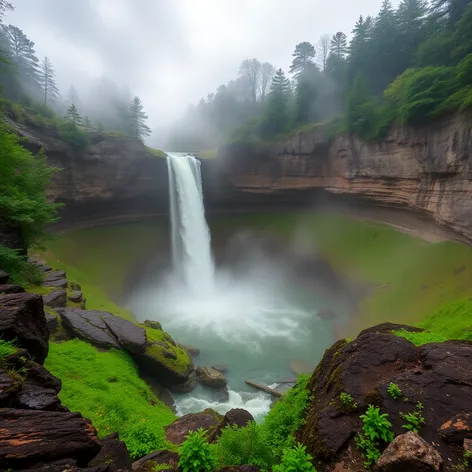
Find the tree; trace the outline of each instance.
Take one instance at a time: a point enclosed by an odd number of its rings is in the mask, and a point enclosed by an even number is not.
[[[257,94],[260,86],[261,72],[261,63],[256,59],[246,59],[240,64],[239,75],[245,78],[250,88],[251,97],[254,104],[257,100]]]
[[[139,97],[135,96],[129,108],[130,120],[130,132],[131,136],[136,137],[142,140],[151,134],[151,130],[145,123],[148,117],[144,112],[142,103]]]
[[[449,24],[452,25],[459,21],[466,10],[471,4],[470,0],[433,0],[432,11],[440,17],[447,18]]]
[[[306,69],[304,73],[299,75],[295,95],[295,124],[299,126],[305,124],[315,121],[315,112],[314,108],[317,95],[317,88],[316,83],[317,79],[316,75],[320,75],[319,71],[316,68]]]
[[[84,127],[89,128],[90,128],[92,124],[91,121],[87,115],[85,115],[84,118],[83,123]]]
[[[268,62],[264,62],[261,66],[260,75],[260,95],[261,99],[264,99],[267,93],[270,89],[270,85],[276,71],[274,66]]]
[[[322,70],[325,71],[328,57],[330,52],[330,36],[327,34],[325,34],[320,37],[317,48],[317,56],[319,59],[319,64]]]
[[[72,124],[74,128],[81,124],[82,124],[82,119],[77,109],[77,107],[73,104],[71,104],[68,108],[67,112],[65,117],[68,122]]]
[[[315,67],[314,58],[316,54],[315,48],[311,43],[307,42],[303,42],[298,44],[297,44],[294,52],[292,55],[293,59],[290,68],[290,73],[294,75],[297,80],[307,69],[311,67]]]
[[[347,35],[342,32],[337,32],[332,38],[330,42],[330,52],[338,58],[343,59],[346,55],[348,51],[347,40]]]
[[[73,85],[71,85],[67,94],[67,103],[70,104],[79,105],[79,96],[77,91]]]
[[[287,130],[289,123],[288,101],[290,90],[290,82],[286,77],[282,69],[278,69],[273,78],[271,83],[267,106],[262,125],[263,134],[268,137],[273,137]]]
[[[39,81],[39,60],[35,55],[34,42],[28,39],[22,30],[12,25],[8,25],[4,30],[9,43],[11,60],[16,65],[20,75],[28,85],[38,85]]]
[[[46,106],[49,101],[54,103],[58,96],[59,96],[59,92],[55,80],[55,72],[50,61],[46,55],[41,64],[40,74],[39,78],[39,82],[44,92],[44,103]]]
[[[14,9],[13,5],[9,2],[5,0],[0,0],[0,25],[3,21],[3,18],[6,12],[9,11],[13,11]]]

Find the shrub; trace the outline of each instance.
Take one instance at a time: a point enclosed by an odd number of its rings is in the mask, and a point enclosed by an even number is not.
[[[357,409],[358,405],[350,394],[343,392],[339,395],[339,397],[342,407],[348,411],[353,411]]]
[[[11,341],[7,341],[0,338],[0,366],[5,362],[6,358],[15,352],[16,352],[16,348],[15,343]]]
[[[417,402],[416,408],[414,412],[406,413],[400,413],[400,415],[403,419],[407,421],[407,424],[403,425],[402,424],[402,428],[418,433],[422,425],[425,421],[422,415],[423,406],[421,402]]]
[[[14,250],[0,245],[0,267],[9,274],[12,282],[19,284],[23,284],[30,283],[36,285],[40,284],[42,280],[41,272],[39,271],[38,267],[32,264],[28,263],[26,257],[21,255],[19,250]]]
[[[178,465],[183,472],[191,472],[210,471],[214,470],[215,460],[211,446],[206,442],[206,431],[201,428],[197,431],[193,431],[188,434],[185,441],[181,446],[179,453],[180,457]]]
[[[392,399],[397,400],[402,397],[402,392],[400,388],[397,384],[393,383],[390,383],[387,389],[388,394],[389,394]]]
[[[316,470],[311,462],[312,458],[306,451],[306,447],[299,444],[296,447],[290,448],[284,450],[282,459],[281,464],[274,466],[273,469],[274,472],[316,472]]]
[[[70,145],[72,149],[80,153],[84,153],[89,144],[89,136],[87,132],[82,130],[72,123],[68,121],[62,121],[59,125],[59,133],[62,139],[63,139]]]

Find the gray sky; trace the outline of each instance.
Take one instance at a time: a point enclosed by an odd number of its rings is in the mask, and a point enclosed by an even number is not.
[[[374,15],[380,10],[381,0],[12,0],[17,10],[5,17],[5,22],[17,25],[36,43],[37,56],[41,58],[47,54],[55,67],[58,84],[63,95],[72,83],[81,92],[89,81],[104,75],[114,79],[118,85],[128,85],[133,93],[141,97],[153,129],[163,129],[182,113],[186,106],[197,101],[236,76],[242,59],[255,57],[287,70],[295,44],[302,41],[316,43],[322,34],[343,31],[349,34],[359,14]]]

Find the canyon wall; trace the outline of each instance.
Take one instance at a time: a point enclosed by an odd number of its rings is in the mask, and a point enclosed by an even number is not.
[[[472,120],[470,115],[456,114],[421,127],[394,127],[382,141],[368,144],[358,139],[341,136],[327,140],[327,131],[321,126],[300,132],[280,142],[268,145],[248,144],[232,144],[220,150],[221,181],[225,182],[224,187],[240,195],[262,195],[266,198],[278,195],[300,195],[300,201],[307,201],[311,192],[322,189],[332,195],[361,197],[366,201],[400,208],[404,207],[424,215],[429,215],[439,224],[454,231],[459,239],[472,241]]]

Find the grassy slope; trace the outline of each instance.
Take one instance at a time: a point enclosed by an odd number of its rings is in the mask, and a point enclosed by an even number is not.
[[[164,435],[164,427],[174,420],[175,416],[169,408],[156,398],[146,383],[139,378],[135,365],[129,356],[123,351],[101,352],[83,341],[74,340],[59,344],[51,344],[49,354],[44,366],[62,381],[61,401],[72,411],[78,411],[85,417],[90,418],[102,437],[114,432],[118,432],[132,454],[137,456],[168,447]]]

